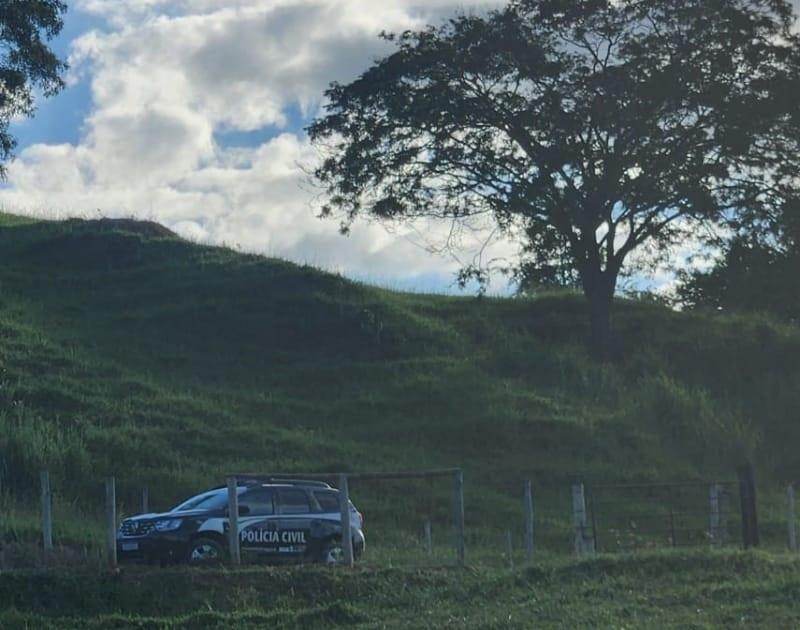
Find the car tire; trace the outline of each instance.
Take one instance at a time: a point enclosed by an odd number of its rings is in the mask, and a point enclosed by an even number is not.
[[[188,559],[188,563],[197,566],[204,566],[218,564],[224,561],[227,556],[226,550],[221,543],[213,538],[207,537],[201,537],[193,540],[189,546]]]
[[[339,566],[344,564],[344,549],[340,541],[334,539],[324,546],[320,555],[320,562],[326,566],[334,567]]]

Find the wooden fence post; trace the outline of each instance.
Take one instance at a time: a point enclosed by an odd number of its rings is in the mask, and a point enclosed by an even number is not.
[[[146,514],[150,512],[149,499],[149,490],[146,486],[142,490],[142,514]]]
[[[587,535],[588,523],[584,489],[584,484],[574,484],[572,487],[573,519],[575,532],[574,546],[576,554],[581,555],[594,552],[592,541]]]
[[[454,509],[456,558],[459,566],[465,565],[465,522],[464,499],[464,490],[463,471],[459,469],[454,474]]]
[[[526,558],[528,562],[533,561],[534,547],[534,511],[532,489],[531,481],[525,481],[524,494],[525,533],[525,540]]]
[[[796,516],[795,493],[793,484],[789,484],[787,488],[787,515],[788,537],[788,547],[791,552],[798,552],[798,545],[796,525]]]
[[[717,484],[712,484],[709,489],[710,515],[710,520],[709,535],[712,546],[720,546],[723,542],[722,538],[721,525],[720,494],[720,486]]]
[[[229,554],[231,563],[236,566],[241,565],[241,555],[238,518],[239,514],[238,491],[238,481],[236,476],[227,477],[228,499],[229,545]]]
[[[49,472],[45,470],[40,471],[41,491],[41,510],[42,528],[43,546],[45,558],[53,551],[53,545],[52,500]]]
[[[115,477],[110,477],[105,480],[106,510],[106,543],[108,563],[112,569],[117,567],[117,543],[116,539],[117,529],[116,504]]]
[[[345,566],[353,568],[354,564],[354,554],[351,529],[351,518],[348,479],[346,474],[340,474],[339,479],[339,502],[342,531],[342,546],[344,554],[344,562]]]
[[[431,524],[430,520],[426,520],[424,524],[424,536],[425,552],[427,557],[431,558],[433,554],[432,541],[432,537]]]
[[[514,567],[513,552],[513,543],[512,532],[510,529],[506,531],[506,553],[508,561],[509,567],[512,571]]]

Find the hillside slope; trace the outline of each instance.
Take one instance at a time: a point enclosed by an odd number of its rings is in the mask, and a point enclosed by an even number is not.
[[[467,477],[468,519],[481,522],[515,510],[520,480],[533,477],[545,517],[559,520],[571,480],[614,481],[662,478],[685,479],[729,475],[735,463],[754,458],[765,482],[800,478],[800,463],[793,454],[800,435],[800,331],[756,317],[727,318],[675,313],[654,305],[619,301],[616,322],[625,357],[607,367],[591,361],[584,349],[584,305],[580,296],[558,295],[529,299],[485,299],[403,294],[362,285],[308,267],[185,242],[155,224],[111,220],[39,222],[4,215],[0,231],[0,476],[7,501],[22,502],[34,498],[41,466],[53,471],[57,492],[72,509],[97,501],[102,476],[116,474],[123,499],[147,484],[156,503],[164,506],[235,471],[331,471],[463,466]],[[397,491],[411,514],[430,508],[430,497],[445,488],[422,492]],[[378,519],[387,514],[375,500]]]

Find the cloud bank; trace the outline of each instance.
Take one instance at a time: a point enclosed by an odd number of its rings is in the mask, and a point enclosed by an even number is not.
[[[302,128],[319,110],[324,90],[331,81],[351,81],[390,48],[377,35],[383,30],[397,31],[438,22],[456,11],[481,11],[492,5],[484,0],[250,0],[74,0],[70,20],[85,15],[104,26],[90,30],[71,41],[71,83],[90,82],[92,105],[84,118],[79,141],[73,144],[36,144],[25,148],[10,167],[8,184],[0,191],[0,202],[7,210],[64,215],[134,216],[156,220],[193,239],[238,246],[246,250],[287,257],[353,275],[405,285],[414,277],[426,278],[430,288],[446,288],[459,264],[454,259],[428,253],[421,247],[444,233],[446,226],[421,226],[389,232],[380,225],[359,224],[348,239],[338,235],[336,221],[321,221],[315,217],[315,196],[302,167],[317,158]],[[479,238],[468,237],[464,243],[466,259]],[[510,245],[500,243],[493,254],[514,253]],[[232,144],[226,140],[233,133],[245,140]]]

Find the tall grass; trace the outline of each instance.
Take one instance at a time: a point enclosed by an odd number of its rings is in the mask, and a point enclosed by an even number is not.
[[[80,432],[74,428],[63,428],[56,422],[45,420],[20,402],[16,402],[6,409],[0,409],[0,481],[6,494],[13,498],[24,499],[36,496],[40,488],[39,472],[46,469],[68,490],[75,491],[74,481],[85,479],[91,471],[91,455]]]

